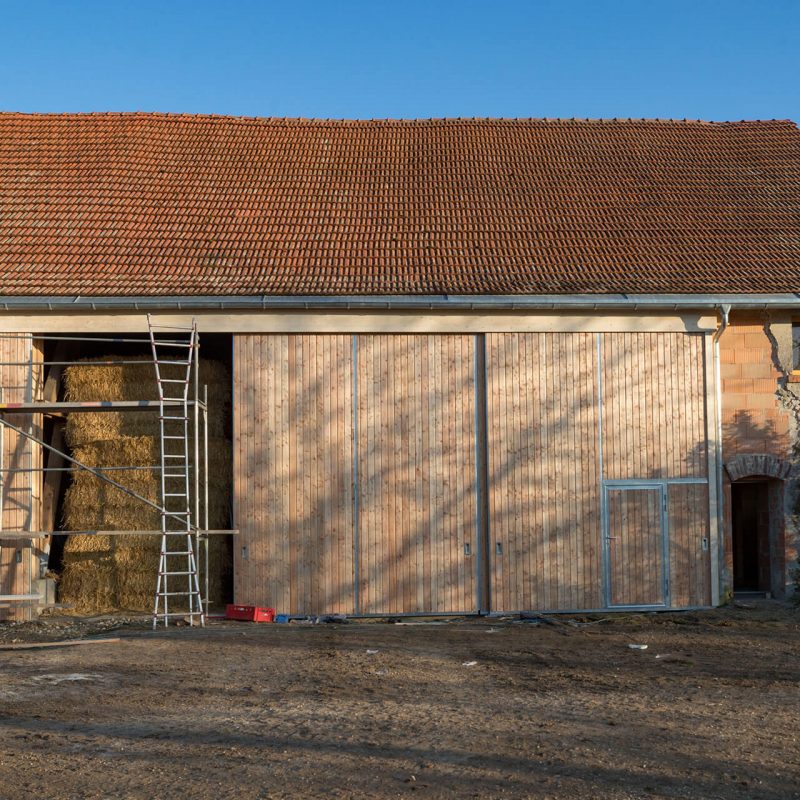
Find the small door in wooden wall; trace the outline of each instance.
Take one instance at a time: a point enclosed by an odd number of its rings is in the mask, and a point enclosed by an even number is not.
[[[608,512],[607,535],[608,593],[610,606],[631,606],[664,605],[666,600],[664,544],[665,540],[664,507],[664,488],[661,484],[654,486],[607,487],[607,508]]]

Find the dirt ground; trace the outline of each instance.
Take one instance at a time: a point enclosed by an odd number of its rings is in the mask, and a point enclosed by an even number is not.
[[[52,618],[29,624],[0,624],[0,644],[116,636],[121,642],[53,648],[0,650],[0,796],[4,798],[347,798],[351,797],[610,798],[800,798],[800,609],[764,601],[749,607],[730,607],[709,612],[539,619],[470,619],[444,622],[259,625],[228,622],[152,633],[141,620]]]

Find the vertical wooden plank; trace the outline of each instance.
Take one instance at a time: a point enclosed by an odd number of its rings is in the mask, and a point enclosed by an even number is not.
[[[289,542],[291,527],[289,510],[290,468],[290,456],[289,439],[290,435],[289,382],[289,344],[288,335],[275,336],[273,345],[276,356],[276,393],[278,408],[275,417],[275,427],[270,433],[277,441],[276,458],[276,470],[272,478],[277,502],[276,510],[274,550],[273,556],[272,601],[276,608],[288,608],[287,599],[283,577],[289,574],[290,557],[289,552]]]
[[[549,400],[549,388],[547,380],[548,365],[551,359],[547,349],[548,343],[548,335],[544,333],[536,334],[538,353],[537,363],[538,397],[538,424],[540,436],[540,446],[537,459],[541,465],[541,478],[539,484],[539,508],[540,524],[537,532],[542,554],[542,579],[539,600],[541,608],[555,608],[551,591],[552,582],[551,533],[551,523],[550,519],[552,470],[549,461],[549,453],[551,434],[548,406]]]
[[[250,348],[252,375],[252,396],[251,405],[253,416],[248,424],[248,434],[253,446],[253,467],[250,486],[252,494],[251,513],[254,523],[254,538],[248,548],[249,574],[249,594],[253,597],[262,595],[267,589],[265,574],[270,568],[265,554],[268,549],[264,541],[266,530],[266,512],[264,501],[265,486],[264,473],[269,471],[271,465],[269,455],[265,450],[263,436],[264,426],[255,424],[254,420],[260,419],[266,406],[265,397],[269,387],[265,349],[265,343],[260,339],[252,339]]]
[[[397,408],[399,413],[395,435],[398,446],[396,452],[399,458],[395,459],[395,466],[398,476],[398,489],[399,501],[397,511],[397,525],[400,544],[400,552],[398,560],[399,576],[398,609],[404,612],[413,607],[409,596],[410,578],[410,567],[413,557],[408,523],[409,513],[410,490],[409,471],[410,445],[408,438],[409,422],[409,405],[408,358],[409,336],[398,336],[395,340],[395,355],[396,359],[395,378]]]
[[[459,565],[462,559],[458,549],[458,509],[460,502],[456,495],[456,486],[454,481],[457,426],[453,417],[453,398],[454,390],[452,385],[455,369],[455,336],[445,336],[444,341],[446,351],[444,364],[445,384],[445,419],[443,430],[446,439],[445,456],[444,488],[446,492],[445,502],[448,513],[448,543],[447,552],[449,580],[448,584],[448,607],[458,609],[459,582]]]
[[[532,607],[532,593],[533,581],[531,571],[531,560],[534,549],[532,540],[530,512],[531,504],[531,485],[533,477],[534,465],[531,455],[530,437],[531,431],[530,396],[530,360],[528,352],[530,337],[526,335],[519,335],[517,340],[519,379],[518,387],[519,395],[519,418],[517,423],[519,431],[520,446],[518,459],[522,478],[519,514],[521,529],[519,560],[519,609],[528,609]]]
[[[584,378],[581,382],[583,389],[583,440],[586,444],[583,454],[583,467],[582,471],[583,489],[586,505],[586,514],[583,532],[584,549],[584,564],[583,601],[580,607],[595,608],[602,606],[600,597],[599,546],[600,533],[599,526],[599,484],[600,480],[596,409],[596,395],[599,390],[596,379],[596,344],[595,337],[588,333],[583,335],[583,360]]]
[[[671,430],[667,440],[667,452],[666,467],[668,476],[680,476],[680,422],[675,416],[677,409],[674,400],[679,390],[678,385],[678,361],[677,357],[678,343],[673,336],[665,335],[665,342],[668,365],[668,370],[665,376],[667,382],[664,388],[665,397],[667,398],[669,413],[672,419]]]
[[[431,534],[434,516],[432,512],[432,496],[430,482],[428,478],[430,468],[429,457],[430,430],[432,403],[431,405],[430,352],[430,336],[418,338],[418,355],[421,376],[420,387],[421,406],[418,444],[419,452],[418,482],[421,488],[423,506],[420,512],[420,518],[423,529],[422,541],[423,563],[422,577],[423,581],[423,608],[433,609],[433,574]]]
[[[240,450],[241,446],[240,421],[238,417],[242,409],[242,405],[240,397],[240,382],[239,377],[240,361],[239,350],[242,336],[233,334],[231,347],[232,359],[231,393],[232,403],[232,503],[233,510],[232,523],[234,527],[239,527],[241,537],[243,530],[239,522],[242,501],[241,468]],[[238,591],[239,571],[236,567],[239,543],[234,543],[233,556],[234,570],[233,574],[234,588],[234,597]],[[2,382],[2,368],[0,368],[0,382]],[[0,517],[0,526],[3,521]]]
[[[370,542],[372,522],[371,518],[372,512],[371,489],[374,471],[371,469],[372,451],[371,426],[368,419],[369,410],[371,406],[368,396],[371,388],[365,377],[372,374],[367,368],[369,341],[367,337],[357,335],[356,340],[356,393],[358,400],[358,426],[355,456],[358,461],[357,475],[358,482],[354,489],[358,496],[359,564],[358,589],[359,606],[362,613],[369,613],[371,606],[371,574]]]
[[[497,530],[501,552],[494,555],[499,571],[500,583],[498,587],[498,594],[501,605],[498,610],[512,610],[512,601],[509,588],[511,574],[508,565],[508,552],[511,546],[510,541],[511,516],[513,509],[512,472],[515,467],[513,450],[510,452],[511,435],[509,430],[511,423],[508,394],[510,366],[508,362],[509,335],[498,337],[498,358],[499,370],[498,393],[498,421],[502,458],[502,481],[499,492],[501,499],[500,508],[502,523]]]
[[[339,606],[341,613],[352,614],[356,611],[354,574],[355,570],[354,505],[352,466],[345,472],[341,473],[338,497],[342,511],[340,522],[342,527],[339,539],[339,546],[343,568],[340,572]],[[350,336],[340,336],[339,341],[339,387],[337,409],[343,434],[344,460],[348,465],[353,465],[353,406],[345,401],[348,396],[352,397],[353,377],[352,340]]]
[[[261,378],[255,363],[255,355],[256,339],[248,337],[246,344],[245,366],[247,371],[245,380],[246,406],[245,434],[247,442],[247,460],[245,484],[248,488],[248,518],[250,522],[250,537],[246,544],[246,558],[243,552],[244,582],[244,597],[252,597],[256,588],[255,584],[257,567],[254,560],[257,556],[257,541],[260,534],[258,518],[254,512],[252,496],[249,492],[253,484],[258,467],[259,450],[253,446],[253,419],[258,412],[256,403],[258,384]]]
[[[439,337],[434,336],[429,339],[430,351],[429,355],[433,385],[431,394],[432,400],[430,427],[429,455],[431,474],[431,503],[434,519],[432,557],[433,585],[432,590],[434,611],[445,611],[446,576],[442,572],[444,557],[445,520],[443,515],[441,478],[442,468],[442,442],[440,433],[443,413],[442,406],[441,341]]]
[[[568,503],[564,510],[570,544],[569,553],[570,577],[568,607],[573,608],[581,607],[582,594],[579,590],[579,585],[582,580],[581,561],[581,537],[585,498],[582,493],[580,484],[582,463],[582,452],[580,439],[581,425],[581,397],[583,389],[581,382],[580,358],[581,354],[580,341],[582,335],[573,333],[565,337],[567,348],[564,376],[571,374],[577,376],[577,381],[564,380],[561,384],[562,408],[566,405],[569,410],[569,427],[568,449],[565,466],[569,480]]]
[[[424,530],[426,514],[424,495],[422,438],[424,430],[424,423],[422,407],[423,398],[422,368],[420,358],[422,336],[413,336],[409,340],[410,362],[410,388],[413,400],[413,428],[409,436],[409,442],[412,448],[412,455],[409,461],[409,467],[413,488],[413,510],[410,522],[413,530],[414,564],[412,575],[412,595],[414,608],[425,610],[425,561],[427,556],[424,539]]]
[[[295,567],[298,555],[297,544],[299,532],[298,504],[299,490],[299,471],[300,467],[298,450],[299,438],[299,425],[302,418],[302,410],[299,405],[300,395],[298,388],[298,362],[300,342],[299,337],[292,335],[287,337],[288,359],[288,393],[287,402],[289,409],[289,426],[288,430],[289,450],[289,480],[287,491],[289,500],[288,555],[288,562],[282,581],[283,608],[291,609],[296,607],[296,594]]]
[[[379,412],[382,406],[387,400],[384,394],[385,380],[382,370],[386,360],[381,357],[382,339],[378,337],[370,337],[373,344],[371,352],[370,374],[374,376],[372,383],[372,393],[370,413],[374,433],[373,452],[373,465],[374,473],[373,500],[374,506],[371,545],[372,591],[371,611],[376,614],[382,607],[386,607],[384,602],[386,595],[384,588],[388,573],[382,566],[380,559],[382,552],[379,547],[381,537],[386,537],[387,544],[389,533],[385,518],[387,505],[383,502],[387,490],[385,473],[383,467],[381,443],[385,435],[384,427],[385,423]]]
[[[548,465],[552,475],[550,483],[550,551],[553,562],[551,570],[551,596],[555,608],[563,608],[562,601],[564,578],[563,552],[560,543],[561,536],[562,468],[559,458],[561,431],[560,409],[557,404],[557,376],[560,363],[558,334],[547,334],[549,356],[548,365],[553,365],[547,369],[547,424],[550,430],[548,460]]]

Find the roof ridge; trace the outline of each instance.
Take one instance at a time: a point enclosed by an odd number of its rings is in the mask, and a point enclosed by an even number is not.
[[[403,125],[426,124],[480,123],[501,124],[587,124],[598,125],[627,124],[702,125],[715,126],[785,124],[797,127],[797,122],[787,118],[726,120],[707,120],[694,118],[628,117],[487,117],[473,116],[453,117],[379,118],[309,117],[259,116],[148,111],[39,112],[0,111],[0,119],[13,117],[24,119],[69,119],[82,120],[106,118],[132,118],[175,121],[216,122],[246,122],[268,124],[318,125],[323,124],[354,125]]]

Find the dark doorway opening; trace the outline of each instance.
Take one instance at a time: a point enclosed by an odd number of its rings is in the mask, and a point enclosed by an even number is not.
[[[731,489],[733,569],[733,578],[734,590],[738,592],[771,592],[770,535],[770,483],[766,481],[745,481],[733,483]]]

